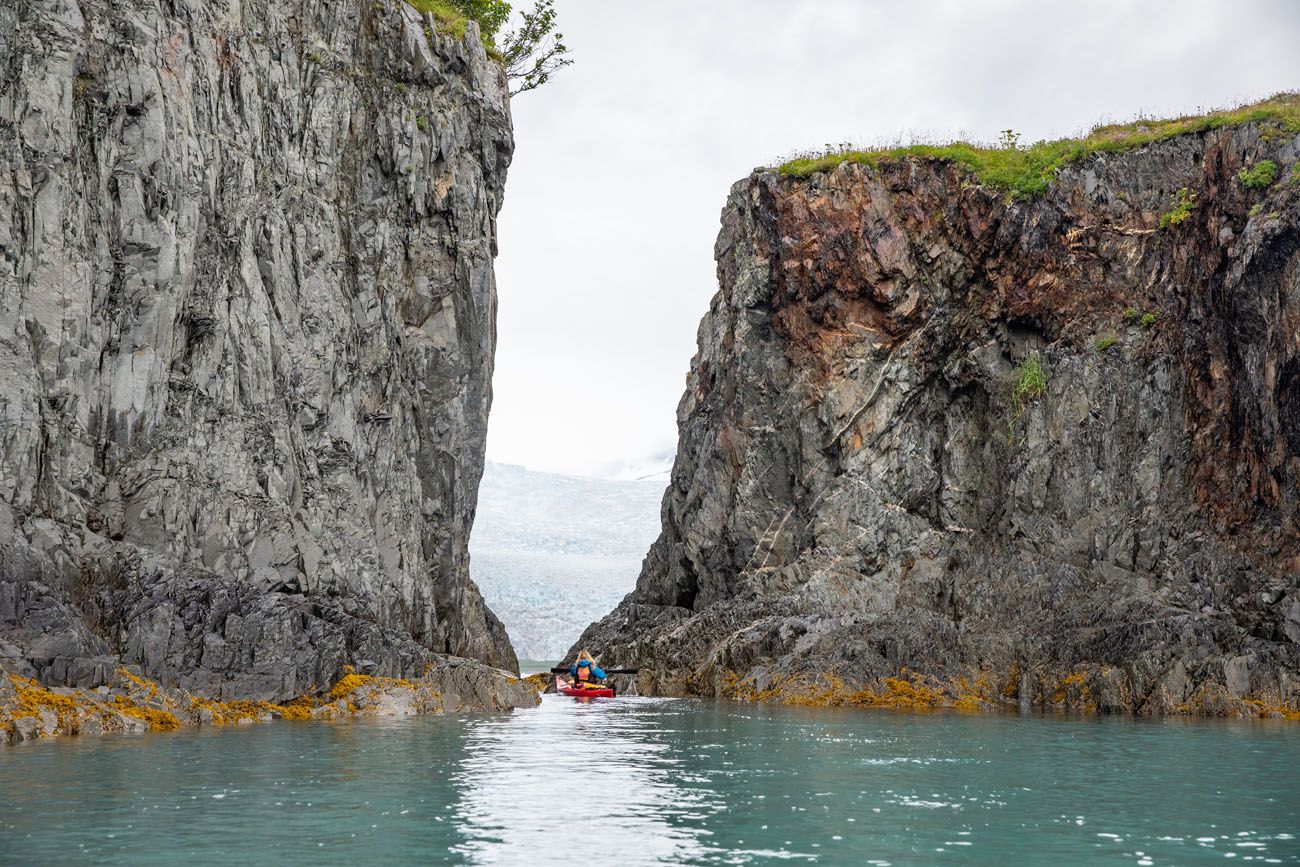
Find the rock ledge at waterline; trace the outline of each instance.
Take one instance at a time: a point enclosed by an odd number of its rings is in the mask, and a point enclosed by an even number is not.
[[[758,170],[730,191],[716,248],[720,289],[699,329],[699,347],[678,412],[680,440],[659,538],[646,559],[636,590],[579,641],[621,666],[641,666],[640,691],[860,705],[1061,706],[1113,712],[1289,715],[1300,719],[1300,318],[1300,101],[1291,94],[1223,121],[1189,122],[1167,137],[1148,136],[1141,124],[1114,134],[1149,137],[1064,163],[1044,192],[1016,195],[983,180],[958,161],[912,154],[806,163],[797,171]]]
[[[507,637],[467,574],[467,544],[482,464],[494,345],[496,216],[513,147],[506,82],[470,24],[462,39],[436,31],[436,20],[394,0],[272,0],[234,5],[187,0],[164,5],[34,0],[0,8],[0,668],[50,687],[114,688],[119,666],[206,699],[284,702],[335,682],[350,663],[377,675],[415,678],[459,655],[511,672],[518,667]]]
[[[405,679],[366,675],[345,666],[343,676],[329,688],[281,702],[243,700],[219,701],[157,684],[128,669],[118,668],[109,682],[96,688],[48,687],[18,675],[0,675],[0,744],[54,736],[170,731],[186,727],[244,725],[283,719],[298,721],[360,717],[394,717],[455,712],[460,710],[497,711],[534,706],[541,701],[534,686],[522,679],[471,660],[446,657],[417,678]]]

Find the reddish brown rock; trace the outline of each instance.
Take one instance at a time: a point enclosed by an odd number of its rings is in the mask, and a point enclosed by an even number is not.
[[[1010,702],[1074,702],[1144,712],[1196,709],[1206,696],[1300,698],[1300,509],[1300,186],[1286,182],[1300,155],[1300,137],[1268,124],[1244,123],[1087,159],[1061,169],[1045,196],[1015,202],[949,162],[909,157],[873,168],[849,163],[802,180],[760,170],[731,189],[716,250],[720,288],[699,330],[699,348],[679,410],[680,441],[660,537],[651,550],[634,593],[579,641],[618,665],[640,665],[642,691],[716,694],[741,681],[757,690],[824,674],[863,684],[906,668],[944,679],[984,671]],[[1237,174],[1264,158],[1276,162],[1281,180],[1262,190],[1246,189]],[[1188,220],[1159,228],[1183,187],[1197,197]],[[1047,376],[1042,394],[1016,385],[1035,360]]]

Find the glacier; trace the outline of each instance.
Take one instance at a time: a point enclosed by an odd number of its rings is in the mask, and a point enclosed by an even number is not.
[[[479,491],[478,507],[470,543],[471,575],[492,611],[504,622],[519,659],[556,660],[562,656],[589,623],[611,610],[635,585],[645,553],[660,531],[660,504],[667,484],[666,473],[651,473],[647,479],[614,479],[553,474],[488,460]]]

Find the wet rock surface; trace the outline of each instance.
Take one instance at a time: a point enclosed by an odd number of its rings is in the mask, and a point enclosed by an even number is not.
[[[348,662],[394,678],[417,675],[449,654],[517,670],[509,640],[468,576],[467,545],[482,465],[494,346],[496,216],[513,147],[506,82],[498,64],[486,57],[472,22],[462,40],[436,31],[435,21],[400,2],[258,0],[239,4],[36,0],[0,8],[0,667],[51,684],[99,687],[123,662],[164,683],[214,697],[284,700],[336,679]]]
[[[444,656],[415,678],[401,679],[361,674],[346,666],[344,676],[326,691],[299,696],[282,703],[247,700],[219,701],[178,688],[165,687],[123,667],[114,670],[108,684],[92,689],[61,687],[46,688],[34,680],[17,675],[0,675],[0,744],[60,736],[171,731],[186,727],[248,725],[284,719],[298,721],[373,716],[387,717],[450,713],[465,710],[498,711],[535,706],[539,700],[535,688],[518,677],[472,660]]]
[[[1300,439],[1300,184],[1287,182],[1300,154],[1300,138],[1274,125],[1245,123],[1088,159],[1062,169],[1045,197],[1015,202],[950,163],[911,158],[871,168],[849,163],[802,180],[760,170],[732,187],[716,248],[720,288],[699,330],[699,347],[678,412],[680,442],[662,526],[633,593],[578,641],[619,666],[640,666],[642,692],[760,697],[819,696],[835,704],[838,684],[867,704],[887,704],[895,694],[938,696],[963,676],[972,704],[1070,705],[1107,711],[1244,713],[1300,697],[1300,529],[1297,506]],[[1264,189],[1247,189],[1238,174],[1265,158],[1277,163],[1280,180]],[[1196,198],[1186,221],[1159,228],[1184,187]]]

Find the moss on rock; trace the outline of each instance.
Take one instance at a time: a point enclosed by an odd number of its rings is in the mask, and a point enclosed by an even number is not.
[[[853,149],[800,155],[779,167],[780,174],[801,178],[832,169],[849,161],[873,167],[912,158],[954,162],[971,172],[980,184],[1008,192],[1015,198],[1032,198],[1046,192],[1059,168],[1095,155],[1128,151],[1180,135],[1251,123],[1289,133],[1300,132],[1300,93],[1281,93],[1259,102],[1200,115],[1163,119],[1140,119],[1130,123],[1099,125],[1082,137],[1040,142],[1022,147],[1012,138],[994,147],[959,141],[873,149]]]

